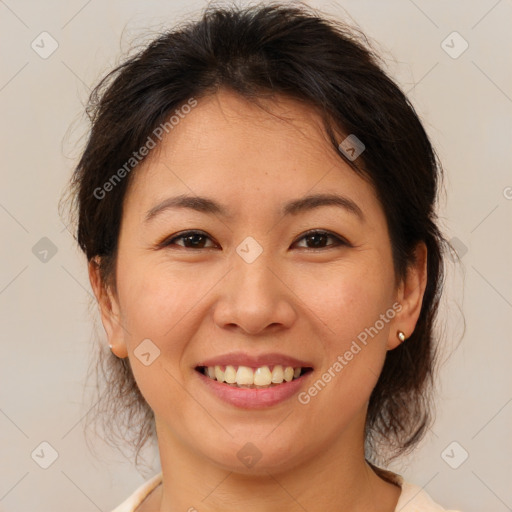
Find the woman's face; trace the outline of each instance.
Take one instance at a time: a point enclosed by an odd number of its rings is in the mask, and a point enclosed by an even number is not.
[[[348,456],[361,454],[366,406],[388,351],[398,346],[397,331],[412,332],[419,309],[405,286],[396,286],[390,241],[384,213],[372,187],[339,158],[324,135],[319,117],[308,107],[285,97],[267,106],[285,121],[224,90],[216,95],[201,99],[136,171],[125,199],[116,270],[117,290],[111,297],[111,311],[103,306],[102,319],[115,353],[120,357],[128,356],[139,388],[156,415],[158,439],[232,471],[257,471],[287,469],[344,445]],[[214,380],[215,366],[219,378],[263,384],[253,390]],[[292,382],[287,367],[311,369]],[[172,203],[177,196],[190,198],[181,206]],[[204,374],[206,365],[214,378]]]

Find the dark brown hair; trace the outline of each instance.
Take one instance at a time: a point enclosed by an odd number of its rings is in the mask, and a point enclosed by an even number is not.
[[[275,3],[245,7],[206,7],[201,16],[157,37],[101,80],[90,96],[87,110],[91,123],[89,137],[72,179],[73,208],[78,217],[77,240],[89,261],[97,257],[104,283],[115,288],[115,259],[124,197],[135,168],[112,187],[105,198],[98,198],[98,192],[147,140],[151,133],[192,97],[198,99],[226,87],[256,104],[260,98],[282,95],[305,102],[321,114],[326,132],[336,152],[354,171],[372,183],[383,206],[390,234],[395,271],[398,278],[405,276],[417,243],[423,240],[428,250],[428,280],[417,326],[407,341],[387,354],[382,373],[370,398],[366,427],[366,447],[368,460],[379,461],[406,452],[420,440],[432,421],[432,391],[435,350],[433,330],[443,279],[443,246],[446,242],[437,227],[435,211],[441,166],[415,110],[400,88],[387,76],[376,53],[360,31],[298,2],[283,4]],[[127,440],[136,450],[135,463],[141,449],[154,433],[154,415],[139,391],[128,361],[100,348],[98,366],[105,388],[94,412],[102,416],[106,437]],[[365,146],[364,153],[354,161],[339,149],[340,135],[354,134]]]

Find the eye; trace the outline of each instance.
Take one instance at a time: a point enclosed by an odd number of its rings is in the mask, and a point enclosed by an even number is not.
[[[206,245],[207,241],[212,239],[206,233],[196,230],[189,230],[158,243],[158,247],[166,247],[174,245],[182,246],[187,249],[201,249],[215,247],[215,244],[208,246]],[[303,240],[305,241],[306,245],[301,247],[308,249],[320,249],[344,245],[349,246],[348,242],[340,237],[324,230],[312,230],[301,236],[295,244]],[[326,244],[328,239],[334,240],[334,243]],[[177,243],[177,241],[182,241],[182,243]]]
[[[211,238],[203,232],[194,230],[189,231],[183,232],[177,236],[165,240],[157,245],[160,247],[165,247],[173,245],[177,245],[182,246],[186,248],[197,249],[210,248],[205,246],[205,240],[211,240]],[[183,243],[174,243],[179,240],[183,240]]]
[[[320,230],[312,230],[303,235],[298,241],[306,240],[306,247],[302,246],[303,248],[316,249],[320,249],[328,247],[334,247],[342,245],[350,245],[347,241],[338,236],[326,231]],[[332,239],[335,241],[334,243],[325,245],[325,243],[328,239]],[[307,246],[308,243],[311,243],[312,247]]]

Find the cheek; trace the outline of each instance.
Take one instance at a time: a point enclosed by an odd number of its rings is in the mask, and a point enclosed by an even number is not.
[[[309,418],[323,417],[326,410],[335,412],[327,429],[334,436],[341,429],[345,428],[353,418],[360,417],[378,380],[387,352],[387,341],[391,322],[394,313],[386,287],[367,280],[358,279],[353,275],[333,282],[320,294],[311,298],[318,301],[312,307],[324,324],[317,338],[322,341],[323,361],[310,385],[298,398],[299,403],[308,407]]]
[[[208,280],[188,269],[173,269],[168,265],[158,263],[151,265],[144,263],[131,262],[119,268],[120,283],[119,289],[122,313],[128,332],[140,337],[142,335],[149,338],[162,339],[166,337],[173,337],[176,329],[181,328],[185,324],[186,320],[208,288]]]
[[[179,408],[184,398],[180,384],[184,379],[185,369],[180,366],[188,341],[194,336],[194,332],[190,331],[191,323],[199,321],[195,316],[198,298],[205,294],[191,283],[189,271],[171,272],[159,264],[148,265],[134,259],[120,262],[118,268],[118,290],[123,320],[125,340],[134,377],[143,396],[154,411],[158,411],[166,407],[166,397],[172,396],[174,405]]]
[[[393,282],[394,277],[391,265],[384,259],[380,259],[367,252],[348,261],[344,261],[337,264],[314,269],[309,272],[297,273],[292,287],[298,296],[323,324],[324,339],[329,340],[330,349],[341,349],[348,343],[374,324],[392,305],[392,300],[394,295]],[[380,330],[387,331],[379,324]]]
[[[119,295],[131,368],[138,387],[146,401],[155,413],[164,414],[169,411],[169,402],[177,411],[186,405],[187,395],[183,392],[184,370],[180,365],[188,342],[194,335],[190,322],[196,321],[194,305],[202,294],[192,283],[188,271],[171,272],[168,266],[157,264],[147,265],[144,261],[132,260],[121,263],[118,268],[119,280]],[[144,362],[144,353],[150,354]]]
[[[338,421],[343,422],[361,408],[367,401],[378,379],[387,351],[387,341],[391,322],[395,313],[392,307],[393,299],[393,275],[391,263],[384,258],[376,258],[374,254],[367,252],[359,258],[340,264],[336,270],[331,269],[325,276],[318,275],[298,278],[295,285],[300,289],[299,296],[306,297],[307,310],[312,311],[321,322],[316,322],[320,330],[317,334],[317,339],[321,341],[324,354],[323,362],[315,380],[302,398],[302,403],[311,402],[310,406],[320,414],[326,403],[340,412]]]

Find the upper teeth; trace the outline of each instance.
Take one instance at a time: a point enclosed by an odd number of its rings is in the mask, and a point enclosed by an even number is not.
[[[284,381],[288,382],[300,376],[302,368],[300,367],[294,368],[290,366],[284,367],[280,365],[274,366],[272,370],[267,366],[259,367],[255,369],[245,366],[237,366],[229,365],[225,367],[223,366],[205,367],[205,374],[212,379],[230,384],[235,384],[240,387],[253,386],[270,386],[273,384],[280,384]]]

